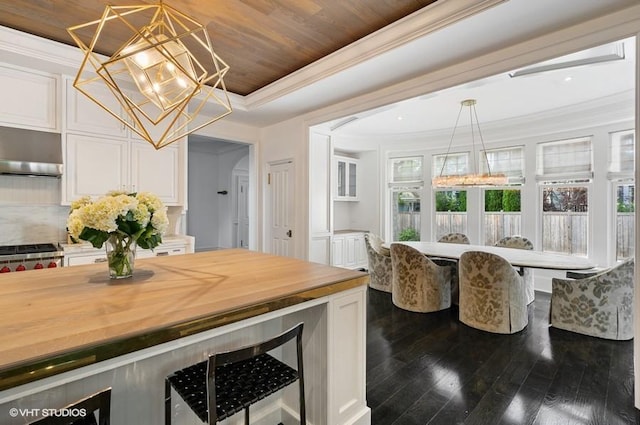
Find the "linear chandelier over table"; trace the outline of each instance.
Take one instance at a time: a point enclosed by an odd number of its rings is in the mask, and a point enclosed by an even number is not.
[[[508,179],[506,175],[501,173],[491,173],[490,167],[485,148],[475,106],[477,102],[475,99],[466,99],[461,102],[459,111],[448,147],[439,175],[432,179],[432,186],[436,188],[447,188],[475,186],[500,186],[508,184]],[[470,116],[472,145],[471,160],[475,165],[475,136],[476,128],[482,147],[482,155],[486,164],[487,169],[487,173],[470,173],[459,175],[445,175],[444,172],[461,114],[464,107],[468,107]],[[475,120],[475,129],[474,126],[474,118]]]

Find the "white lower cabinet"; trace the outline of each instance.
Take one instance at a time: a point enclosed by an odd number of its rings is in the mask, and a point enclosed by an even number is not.
[[[329,393],[328,424],[343,424],[360,425],[371,424],[370,410],[367,406],[366,397],[366,362],[362,361],[366,356],[366,285],[331,297],[329,319],[329,341],[335,342],[329,345],[328,369]]]
[[[332,265],[350,269],[367,268],[367,263],[366,251],[364,238],[365,232],[336,232],[332,239]]]

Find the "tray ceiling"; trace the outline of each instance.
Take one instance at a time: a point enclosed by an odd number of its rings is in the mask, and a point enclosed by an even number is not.
[[[231,66],[225,81],[228,90],[239,95],[247,95],[400,19],[436,1],[432,0],[398,0],[391,2],[387,0],[275,0],[271,1],[251,0],[209,0],[205,1],[167,0],[166,4],[186,14],[206,26],[217,54]],[[157,4],[157,2],[137,0],[64,0],[30,1],[0,0],[0,25],[67,44],[75,45],[65,28],[99,19],[106,5],[118,5]],[[102,53],[108,55],[124,42],[115,34],[109,37],[101,37],[103,41],[98,50]]]

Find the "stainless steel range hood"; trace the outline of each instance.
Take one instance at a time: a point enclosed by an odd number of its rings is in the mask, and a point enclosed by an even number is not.
[[[6,127],[0,127],[0,174],[61,177],[63,168],[61,134]]]

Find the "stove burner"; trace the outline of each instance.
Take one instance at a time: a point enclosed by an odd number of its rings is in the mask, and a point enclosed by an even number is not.
[[[16,253],[19,254],[39,253],[48,252],[54,252],[58,250],[56,246],[52,244],[34,244],[32,245],[20,245],[16,246]]]
[[[16,251],[14,246],[0,246],[0,255],[14,255]]]
[[[16,255],[25,254],[40,253],[55,252],[59,250],[57,246],[51,243],[45,243],[43,244],[32,244],[20,245],[4,246],[0,246],[0,255]]]

